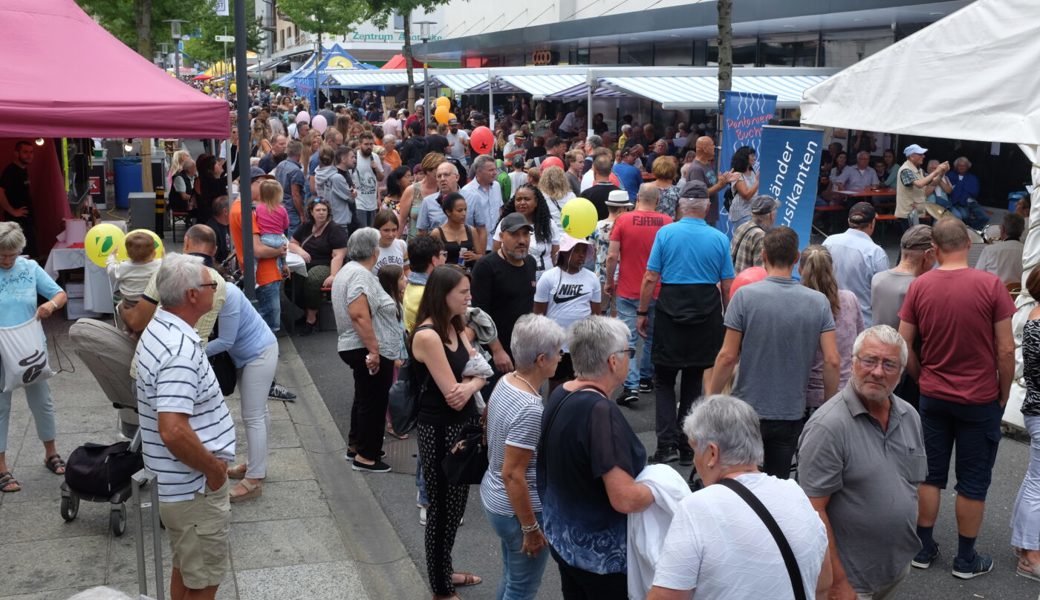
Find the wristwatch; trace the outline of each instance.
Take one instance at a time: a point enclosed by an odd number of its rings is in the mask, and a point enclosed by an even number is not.
[[[636,312],[636,316],[639,317],[647,317],[649,313],[649,311],[641,311],[637,310]]]

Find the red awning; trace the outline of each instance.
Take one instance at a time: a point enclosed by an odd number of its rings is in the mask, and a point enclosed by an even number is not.
[[[0,138],[29,137],[140,137],[227,138],[230,132],[228,103],[211,98],[174,78],[117,40],[80,9],[73,0],[0,0],[0,101]]]
[[[379,69],[405,69],[407,64],[406,60],[402,54],[396,54]],[[423,62],[416,60],[413,56],[412,62],[413,68],[423,68]]]

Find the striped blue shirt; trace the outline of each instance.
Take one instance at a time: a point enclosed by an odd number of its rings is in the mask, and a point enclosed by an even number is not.
[[[177,459],[164,444],[158,432],[158,413],[169,412],[189,415],[189,424],[205,448],[222,460],[231,461],[235,455],[235,428],[217,381],[194,329],[177,316],[159,308],[142,334],[135,353],[138,375],[136,387],[145,466],[158,476],[160,502],[173,502],[190,500],[205,487],[205,475]]]
[[[541,424],[543,408],[541,397],[512,385],[503,377],[497,384],[488,402],[487,433],[489,466],[480,485],[481,500],[485,509],[492,513],[507,516],[515,515],[515,511],[507,495],[502,475],[506,446],[512,446],[534,452],[524,472],[532,510],[536,513],[541,512],[541,504],[536,485],[536,471],[537,449],[541,432]]]

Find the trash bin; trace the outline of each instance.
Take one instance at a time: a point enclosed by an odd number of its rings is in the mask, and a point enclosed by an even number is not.
[[[141,157],[133,157],[119,157],[113,159],[115,187],[115,201],[117,209],[129,209],[129,194],[142,191]]]

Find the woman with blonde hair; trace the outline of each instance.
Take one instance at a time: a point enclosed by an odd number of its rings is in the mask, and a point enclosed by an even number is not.
[[[678,168],[676,159],[671,156],[660,156],[652,162],[652,172],[655,179],[654,183],[660,193],[657,207],[657,211],[675,219],[677,205],[681,190],[679,186],[675,184]]]
[[[538,186],[545,196],[554,223],[560,223],[563,206],[568,202],[576,197],[565,173],[560,167],[552,166],[542,171]]]
[[[250,157],[262,157],[271,151],[271,130],[268,120],[258,118],[253,121],[251,133],[251,140]]]
[[[420,164],[422,178],[417,175],[412,185],[405,189],[401,195],[398,207],[400,222],[400,235],[402,239],[411,239],[418,234],[417,225],[423,198],[439,191],[436,180],[436,171],[445,158],[442,153],[430,152],[425,155]]]
[[[802,285],[820,292],[827,297],[835,322],[835,333],[838,352],[841,357],[839,389],[844,388],[850,379],[854,344],[856,337],[864,328],[864,322],[857,298],[853,292],[846,290],[839,290],[834,272],[832,256],[828,249],[820,245],[810,245],[801,254],[799,265]],[[823,352],[818,348],[807,386],[806,418],[828,399],[824,397],[823,369]]]
[[[172,178],[182,169],[185,162],[191,158],[189,152],[183,148],[174,152],[171,158],[170,166],[167,172],[166,179],[166,190],[172,190]]]

